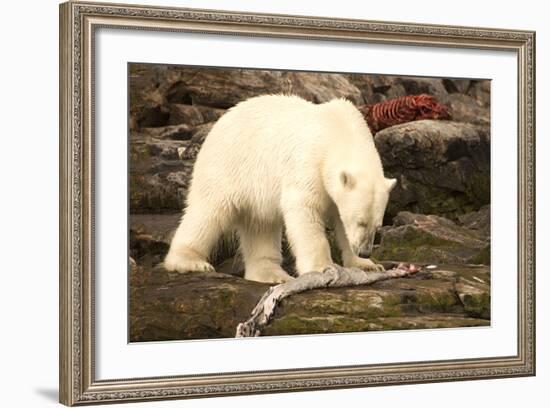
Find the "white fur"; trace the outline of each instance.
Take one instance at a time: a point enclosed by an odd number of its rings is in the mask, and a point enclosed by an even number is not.
[[[207,137],[196,160],[185,213],[176,232],[164,264],[166,269],[182,272],[213,269],[207,260],[213,247],[222,234],[237,230],[245,264],[245,278],[265,282],[283,282],[292,278],[281,268],[281,234],[284,226],[296,260],[298,274],[322,270],[333,262],[325,232],[326,225],[334,225],[338,245],[341,249],[344,266],[376,269],[378,265],[357,255],[363,248],[370,251],[375,231],[381,224],[389,193],[395,182],[384,178],[381,162],[371,134],[360,112],[349,101],[338,99],[317,106],[296,96],[267,95],[252,98],[236,105],[218,120]]]

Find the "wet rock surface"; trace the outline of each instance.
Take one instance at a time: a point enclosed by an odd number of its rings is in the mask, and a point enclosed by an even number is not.
[[[457,327],[486,326],[490,324],[490,276],[488,266],[443,265],[432,270],[420,272],[414,277],[396,279],[358,287],[313,290],[292,296],[282,301],[271,322],[266,326],[262,335],[283,335],[407,329],[427,329]],[[169,273],[160,267],[149,267],[143,264],[132,270],[130,281],[130,341],[151,341],[234,337],[237,324],[246,319],[269,285],[245,280],[228,274],[195,272],[183,274]]]

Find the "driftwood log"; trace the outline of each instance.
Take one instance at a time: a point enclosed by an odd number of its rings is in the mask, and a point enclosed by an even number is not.
[[[419,268],[411,264],[401,264],[395,268],[387,270],[383,272],[366,272],[360,269],[354,268],[346,268],[336,265],[328,267],[321,272],[311,272],[303,275],[291,281],[271,287],[266,292],[252,311],[249,319],[244,322],[238,324],[235,337],[259,337],[263,328],[267,325],[274,314],[276,307],[283,299],[295,294],[318,288],[341,287],[368,285],[379,281],[403,277],[418,272]]]

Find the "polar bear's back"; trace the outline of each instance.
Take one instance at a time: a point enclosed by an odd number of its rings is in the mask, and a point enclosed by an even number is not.
[[[205,177],[210,184],[229,183],[241,192],[249,183],[255,183],[259,180],[270,181],[271,185],[276,188],[278,183],[277,175],[294,171],[293,167],[298,149],[297,144],[305,144],[304,132],[299,129],[308,126],[315,114],[315,105],[300,98],[278,95],[268,95],[249,99],[236,105],[223,115],[213,127],[200,150],[195,166],[194,180]],[[237,181],[242,184],[235,187]]]
[[[356,154],[363,149],[367,137],[372,138],[359,112],[347,101],[337,100],[317,106],[296,96],[266,95],[252,98],[238,104],[223,115],[213,127],[202,146],[195,164],[189,199],[201,200],[222,195],[228,206],[251,207],[252,212],[265,211],[272,212],[279,203],[283,184],[317,181],[321,183],[320,166],[327,152],[336,149],[350,149],[345,154]]]
[[[216,123],[205,142],[206,149],[210,149],[212,145],[222,146],[226,148],[232,145],[238,146],[242,156],[247,152],[256,155],[273,148],[277,148],[279,155],[283,154],[287,146],[291,146],[307,136],[301,129],[310,128],[315,121],[317,112],[315,105],[296,96],[274,95],[265,95],[246,100],[232,108]],[[311,130],[306,133],[311,134]]]

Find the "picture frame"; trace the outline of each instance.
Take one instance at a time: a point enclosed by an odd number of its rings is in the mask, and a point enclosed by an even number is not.
[[[310,390],[526,376],[535,374],[535,32],[529,31],[370,21],[146,6],[72,2],[60,4],[60,309],[60,402],[69,406],[82,404],[138,401]],[[346,365],[247,371],[230,370],[226,372],[97,379],[96,319],[95,310],[97,297],[95,199],[99,186],[96,182],[96,129],[95,70],[96,32],[102,28],[128,31],[227,35],[245,38],[298,39],[308,41],[320,40],[345,44],[368,43],[384,46],[394,45],[511,52],[517,59],[517,237],[517,292],[513,294],[517,301],[517,352],[511,355],[496,355],[488,357]]]

